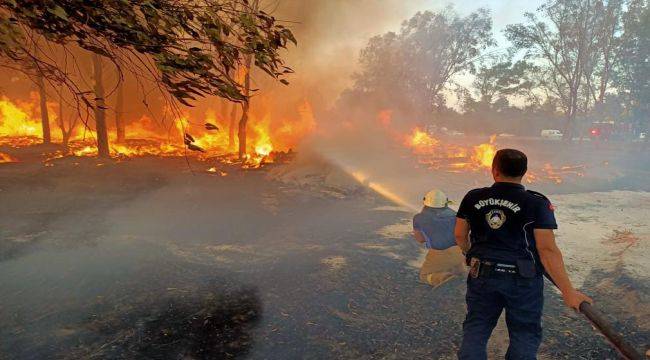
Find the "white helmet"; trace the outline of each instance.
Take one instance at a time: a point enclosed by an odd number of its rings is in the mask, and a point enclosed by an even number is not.
[[[425,206],[433,208],[443,208],[447,206],[450,202],[447,197],[445,193],[438,189],[433,189],[426,194],[423,199],[423,202]]]

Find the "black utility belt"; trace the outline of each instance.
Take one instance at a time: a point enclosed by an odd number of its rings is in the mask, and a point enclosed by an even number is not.
[[[474,278],[494,276],[504,275],[517,276],[521,276],[527,278],[531,278],[536,276],[536,271],[534,262],[527,260],[518,260],[516,264],[503,263],[499,262],[482,260],[475,258],[470,258],[470,276]]]

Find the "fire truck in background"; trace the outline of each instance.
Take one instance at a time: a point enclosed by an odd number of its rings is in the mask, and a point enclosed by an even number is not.
[[[613,121],[609,122],[593,122],[591,127],[589,131],[589,134],[592,139],[599,140],[610,140],[615,131],[614,130],[615,126]]]
[[[589,130],[589,135],[591,139],[596,140],[608,141],[609,140],[617,140],[634,139],[635,135],[631,124],[622,122],[616,123],[613,121],[601,121],[599,122],[593,122]]]

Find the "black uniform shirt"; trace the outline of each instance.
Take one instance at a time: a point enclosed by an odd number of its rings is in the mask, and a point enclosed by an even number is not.
[[[490,187],[475,189],[467,193],[461,202],[457,216],[468,221],[470,228],[470,238],[471,246],[467,256],[513,264],[523,259],[532,260],[535,264],[537,269],[542,269],[533,234],[533,229],[557,229],[553,206],[548,199],[541,194],[530,191],[526,191],[523,185],[513,183],[497,182]]]

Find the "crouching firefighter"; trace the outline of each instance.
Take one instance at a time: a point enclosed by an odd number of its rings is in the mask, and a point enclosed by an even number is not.
[[[451,203],[441,190],[435,189],[430,191],[424,196],[422,211],[414,216],[413,221],[414,238],[428,250],[419,275],[420,281],[429,284],[435,288],[464,273],[463,256],[455,241],[454,232],[456,213],[447,206]]]
[[[545,271],[558,286],[566,305],[576,310],[583,301],[592,302],[590,298],[575,289],[567,275],[561,253],[555,242],[554,231],[557,227],[552,204],[544,195],[525,189],[521,182],[527,170],[527,156],[519,150],[503,149],[496,153],[492,166],[492,173],[495,183],[490,187],[476,189],[468,192],[461,202],[457,215],[455,230],[456,242],[466,255],[466,264],[470,266],[466,291],[467,314],[463,326],[463,337],[458,359],[487,359],[486,344],[504,308],[510,342],[505,359],[535,359],[542,337],[541,319],[543,304],[543,275]]]

